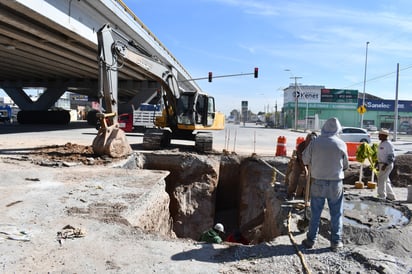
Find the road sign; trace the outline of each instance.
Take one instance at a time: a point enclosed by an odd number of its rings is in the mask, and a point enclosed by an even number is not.
[[[242,113],[241,113],[243,118],[244,119],[242,119],[244,123],[248,120],[248,101],[242,101],[241,104],[242,110],[241,108]]]
[[[366,107],[363,105],[359,106],[357,109],[358,113],[363,114],[367,111]]]

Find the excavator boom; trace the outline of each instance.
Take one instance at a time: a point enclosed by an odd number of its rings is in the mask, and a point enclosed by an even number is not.
[[[191,140],[195,141],[195,146],[199,151],[212,150],[212,134],[201,130],[219,130],[224,128],[224,114],[215,111],[215,105],[214,98],[197,89],[186,91],[179,87],[178,72],[173,66],[163,63],[159,60],[142,52],[140,47],[137,47],[135,42],[129,39],[106,24],[98,32],[99,54],[99,72],[100,92],[105,101],[107,113],[112,113],[109,120],[109,126],[116,126],[117,120],[117,105],[118,59],[131,63],[136,71],[148,79],[157,81],[161,87],[161,95],[164,106],[162,116],[156,117],[155,124],[157,128],[149,130],[145,133],[143,140],[143,147],[150,149],[156,149],[169,145],[171,139]],[[100,147],[100,142],[96,142]]]

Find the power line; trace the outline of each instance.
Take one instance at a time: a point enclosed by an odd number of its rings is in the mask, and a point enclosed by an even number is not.
[[[386,78],[390,76],[395,74],[396,76],[396,71],[388,73],[382,75],[367,79],[366,82],[369,82],[381,79]],[[355,83],[346,87],[342,88],[343,89],[347,89],[351,87],[357,86],[361,84],[363,84],[363,80],[362,82]],[[407,70],[412,68],[412,64],[404,68],[400,69],[400,71],[402,71]]]

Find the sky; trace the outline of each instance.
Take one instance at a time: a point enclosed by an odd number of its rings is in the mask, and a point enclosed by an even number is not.
[[[256,80],[252,75],[220,78],[216,78],[210,83],[206,80],[196,81],[203,90],[215,98],[218,109],[227,115],[234,109],[241,110],[241,101],[248,101],[249,109],[255,113],[269,109],[272,112],[277,104],[279,111],[283,103],[283,89],[294,83],[293,77],[300,77],[298,83],[304,85],[322,85],[327,88],[344,89],[354,89],[387,99],[395,99],[396,93],[397,64],[399,64],[398,100],[412,100],[412,0],[367,0],[357,1],[297,0],[282,1],[278,0],[162,0],[154,1],[122,0],[166,47],[188,71],[193,78],[207,77],[209,71],[215,76],[248,73],[252,73],[256,66],[259,70],[259,76]]]

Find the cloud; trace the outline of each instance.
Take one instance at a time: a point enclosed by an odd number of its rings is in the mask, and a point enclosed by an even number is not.
[[[215,0],[215,3],[216,2],[227,5],[234,6],[240,9],[244,12],[248,14],[258,15],[263,16],[278,16],[280,13],[277,6],[267,3],[263,1],[252,1],[232,0]]]

